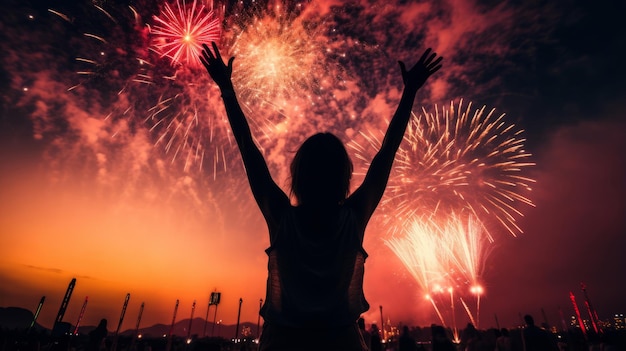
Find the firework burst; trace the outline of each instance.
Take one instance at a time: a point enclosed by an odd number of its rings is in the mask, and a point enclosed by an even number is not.
[[[152,49],[162,57],[170,57],[172,65],[183,64],[201,68],[200,56],[203,43],[218,42],[221,35],[221,20],[213,9],[212,2],[209,8],[195,0],[190,5],[183,0],[177,0],[173,6],[166,2],[159,16],[154,16],[154,25],[150,31],[153,37],[152,42]]]
[[[229,32],[226,33],[230,56],[235,56],[233,72],[233,81],[243,106],[249,114],[265,116],[261,118],[252,116],[256,125],[270,138],[277,133],[296,127],[298,123],[295,118],[310,114],[316,109],[324,109],[333,104],[327,102],[332,99],[332,89],[339,87],[343,84],[336,73],[337,68],[329,59],[332,50],[328,47],[326,34],[328,30],[325,22],[321,17],[311,21],[309,16],[314,10],[306,9],[300,4],[290,6],[274,1],[265,8],[243,9],[238,15],[230,18]]]
[[[534,165],[529,159],[531,155],[524,148],[523,131],[506,122],[503,114],[497,115],[494,109],[487,111],[485,107],[473,110],[471,102],[465,106],[462,99],[456,106],[453,102],[439,109],[436,105],[433,114],[425,109],[410,122],[404,141],[396,155],[396,165],[389,182],[386,198],[382,202],[384,224],[391,228],[392,233],[400,230],[415,217],[455,213],[470,213],[485,226],[489,239],[493,240],[492,230],[499,226],[514,236],[523,232],[515,220],[524,215],[519,208],[523,206],[533,206],[532,201],[524,194],[530,191],[534,180],[524,175],[525,171]],[[365,137],[371,145],[379,146],[381,138],[371,133]]]
[[[282,14],[274,14],[258,18],[254,18],[252,23],[246,26],[246,30],[238,34],[232,47],[232,55],[238,57],[234,79],[234,83],[241,89],[243,98],[247,100],[259,100],[263,102],[289,99],[303,90],[307,90],[307,95],[318,89],[313,76],[315,69],[323,66],[315,67],[316,63],[323,62],[324,58],[316,49],[311,37],[306,33],[305,29],[299,21],[284,19]]]

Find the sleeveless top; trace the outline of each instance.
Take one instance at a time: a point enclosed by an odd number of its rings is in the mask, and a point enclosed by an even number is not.
[[[337,225],[333,232],[314,237],[306,236],[300,227],[296,217],[296,207],[289,206],[272,236],[270,247],[266,251],[268,258],[268,276],[265,302],[260,312],[265,321],[288,327],[333,327],[353,325],[361,314],[370,308],[364,296],[362,287],[363,283],[364,265],[367,254],[362,246],[361,239],[364,233],[359,233],[357,222],[352,210],[344,206],[340,207]]]

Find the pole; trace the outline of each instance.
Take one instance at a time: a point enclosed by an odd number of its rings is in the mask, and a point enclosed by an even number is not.
[[[214,318],[213,323],[211,336],[213,337],[214,335],[214,331],[216,322],[216,318],[218,305],[216,303],[214,313]],[[218,330],[218,334],[221,334],[219,332]],[[217,335],[219,336],[221,335]]]
[[[130,293],[127,293],[122,309],[120,317],[114,336],[114,340],[111,349],[112,351],[116,351],[118,338],[118,335],[122,325],[130,297]]]
[[[143,301],[142,303],[139,311],[138,318],[136,323],[135,332],[136,337],[138,334],[140,323],[142,316],[144,308],[145,303]]]
[[[239,301],[239,305],[237,321],[236,328],[235,336],[234,340],[235,344],[237,342],[237,338],[239,334],[240,318],[242,302],[243,302],[242,298],[240,298]]]
[[[586,285],[582,282],[581,283],[581,288],[583,292],[585,299],[585,304],[587,308],[591,323],[594,330],[597,335],[600,331],[601,331],[598,326],[598,321],[597,314],[594,309],[588,296],[586,289]]]
[[[191,314],[189,323],[187,337],[186,340],[188,344],[190,342],[191,332],[192,323],[195,309],[196,305],[196,301],[194,299],[192,306]]]
[[[42,296],[39,303],[33,318],[33,320],[30,325],[27,334],[28,334],[35,324],[37,319],[39,315],[43,305],[45,301],[45,296]]]
[[[259,312],[257,322],[257,340],[261,339],[260,338],[260,321],[261,315],[260,315],[263,302],[263,299],[260,299],[259,306]]]
[[[581,317],[580,311],[576,302],[574,294],[570,290],[570,299],[573,305],[578,321],[579,326],[585,338],[586,339],[587,339],[587,335],[585,326]]]
[[[170,351],[172,344],[172,335],[175,322],[176,318],[177,310],[179,305],[179,301],[177,298],[174,311],[173,316],[172,322],[168,333],[168,340],[166,346],[166,351]]]
[[[206,337],[206,332],[208,321],[209,312],[211,304],[210,298],[209,300],[209,305],[208,303],[205,317],[205,321],[203,333],[203,337]]]
[[[67,307],[71,298],[72,293],[76,283],[76,278],[73,278],[69,284],[56,317],[53,327],[52,336],[57,337],[61,336],[65,332],[61,325]]]
[[[142,302],[139,312],[133,337],[131,343],[131,347],[130,345],[129,350],[133,351],[135,346],[136,340],[138,338],[140,321],[141,321],[142,315],[144,308],[144,302]]]
[[[82,306],[81,310],[79,314],[78,320],[77,320],[74,332],[74,335],[77,335],[78,333],[79,326],[85,311],[88,301],[88,297],[87,295]]]
[[[211,305],[215,305],[214,318],[213,323],[211,336],[213,337],[214,335],[215,325],[216,323],[217,309],[221,299],[221,293],[216,291],[211,293],[210,297],[209,306]],[[207,310],[207,317],[208,315],[208,308]],[[220,334],[219,330],[217,334]]]
[[[384,327],[383,310],[383,306],[381,305],[379,305],[380,314],[381,322],[381,336],[383,339],[384,341]]]
[[[76,283],[76,278],[73,278],[68,286],[67,290],[59,310],[56,317],[55,322],[58,323],[62,322],[67,306],[68,305],[74,288]]]

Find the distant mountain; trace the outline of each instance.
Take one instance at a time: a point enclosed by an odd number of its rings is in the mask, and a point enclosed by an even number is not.
[[[205,336],[222,337],[228,339],[234,338],[237,326],[233,325],[218,324],[214,325],[212,321],[205,323],[205,320],[201,318],[194,318],[191,323],[191,334],[189,330],[190,319],[181,320],[175,323],[172,329],[172,334],[178,337],[187,337],[187,335],[195,336],[200,338]],[[167,336],[170,331],[171,325],[157,324],[152,326],[139,329],[139,333],[146,337],[160,337]],[[257,333],[257,325],[252,323],[245,322],[240,324],[238,334],[241,338],[245,333],[252,337],[256,337]],[[126,330],[121,334],[129,336],[134,334],[134,330]]]
[[[0,328],[10,330],[24,330],[29,328],[34,318],[34,314],[30,311],[26,309],[17,307],[8,307],[4,308],[0,307]],[[33,328],[40,329],[45,329],[38,324],[37,324]]]

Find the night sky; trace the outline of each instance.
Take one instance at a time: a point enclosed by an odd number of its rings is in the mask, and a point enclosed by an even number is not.
[[[254,133],[278,184],[286,190],[288,165],[298,145],[314,131],[333,131],[347,144],[355,165],[355,187],[375,145],[359,155],[351,145],[367,145],[364,135],[375,135],[385,128],[399,99],[402,83],[397,59],[413,65],[427,46],[444,56],[444,66],[419,92],[413,112],[468,102],[504,113],[506,123],[515,125],[535,166],[523,170],[535,182],[527,195],[535,205],[515,204],[522,215],[514,217],[523,234],[494,228],[490,255],[482,257],[480,327],[505,326],[520,324],[519,314],[532,314],[543,323],[542,308],[550,324],[561,327],[560,310],[567,320],[574,312],[568,296],[572,290],[582,308],[584,302],[579,283],[584,282],[601,319],[626,311],[626,266],[623,261],[626,245],[626,87],[624,2],[549,1],[324,1],[267,5],[256,2],[216,4],[215,13],[224,16],[220,46],[236,55],[233,79]],[[19,306],[34,311],[42,295],[47,299],[38,322],[50,328],[71,278],[78,279],[65,319],[74,324],[85,296],[90,296],[83,325],[96,325],[100,318],[117,319],[126,293],[132,294],[127,314],[133,320],[145,301],[143,324],[169,323],[176,299],[180,299],[179,319],[188,317],[194,299],[200,304],[195,316],[203,316],[211,290],[223,292],[218,319],[235,324],[239,297],[243,298],[242,320],[256,322],[259,298],[264,298],[268,237],[261,214],[254,205],[216,88],[203,70],[192,63],[177,65],[153,50],[150,29],[163,5],[162,1],[7,1],[0,4],[0,307]],[[419,285],[385,243],[390,235],[376,217],[393,214],[379,207],[368,227],[364,246],[368,254],[364,291],[372,308],[364,315],[368,323],[378,321],[380,305],[393,324],[429,325],[440,322]],[[245,45],[272,41],[288,59],[280,76],[259,77],[257,61]],[[465,325],[468,316],[457,311],[458,326]],[[460,292],[474,309],[475,297]],[[263,30],[250,23],[263,23]]]

